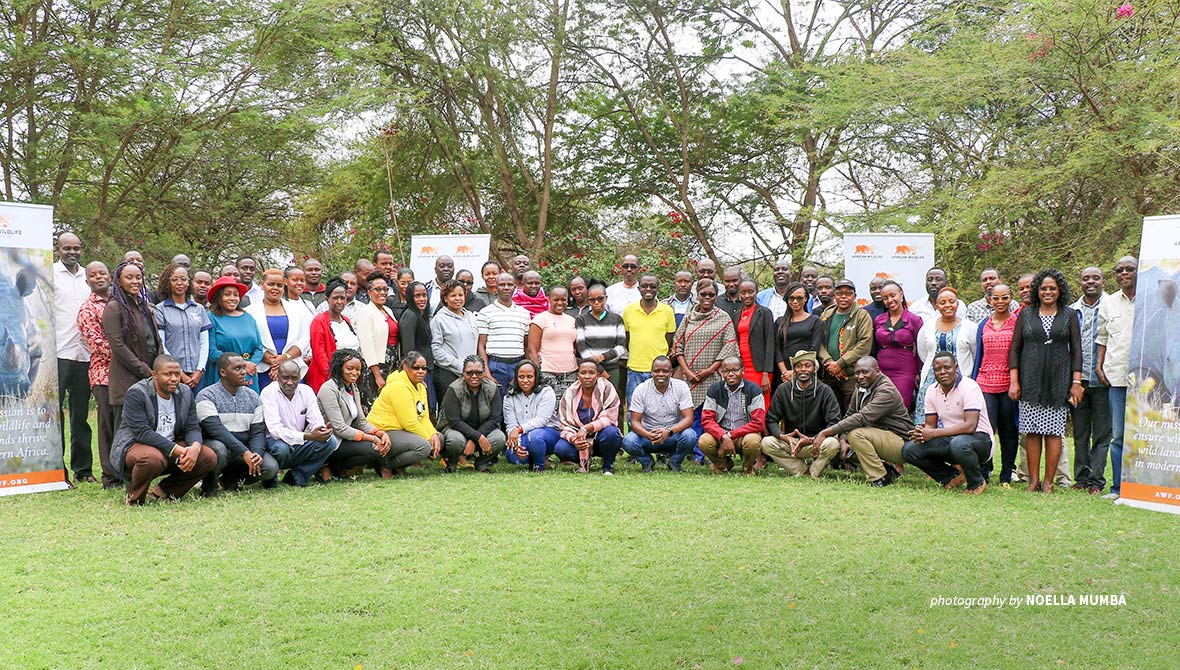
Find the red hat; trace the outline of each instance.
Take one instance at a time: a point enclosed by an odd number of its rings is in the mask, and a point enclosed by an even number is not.
[[[248,290],[247,286],[239,282],[230,276],[219,277],[209,288],[206,296],[210,303],[214,302],[217,293],[221,290],[228,287],[234,287],[238,289],[239,297],[243,297]]]

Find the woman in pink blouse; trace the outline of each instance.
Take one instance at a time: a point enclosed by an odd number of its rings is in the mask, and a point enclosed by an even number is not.
[[[918,374],[921,364],[916,348],[917,336],[923,325],[923,320],[907,309],[905,296],[901,286],[893,281],[885,281],[879,293],[886,308],[885,312],[877,316],[874,322],[874,336],[877,349],[877,357],[880,370],[897,388],[908,412],[913,412]]]
[[[1001,464],[1000,483],[1005,488],[1010,488],[1018,449],[1017,402],[1009,398],[1010,374],[1008,357],[1017,321],[1016,315],[1012,313],[1012,290],[1003,283],[992,287],[988,300],[994,311],[990,317],[979,324],[977,331],[975,368],[972,374],[983,392],[993,432],[999,436],[1001,449]]]
[[[530,324],[527,342],[527,357],[540,366],[543,379],[553,387],[556,397],[560,398],[577,379],[577,366],[575,342],[576,338],[575,318],[565,313],[568,300],[568,291],[563,285],[550,288],[548,309],[535,315]]]

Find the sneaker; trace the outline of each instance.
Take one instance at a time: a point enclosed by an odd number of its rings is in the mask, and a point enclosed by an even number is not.
[[[654,466],[654,462],[650,461],[647,463],[642,465],[642,473],[652,473]]]
[[[601,473],[605,476],[613,476],[613,468],[605,467],[604,467]]]
[[[1106,494],[1102,496],[1102,499],[1112,500],[1116,500],[1120,498],[1120,494],[1112,492]]]

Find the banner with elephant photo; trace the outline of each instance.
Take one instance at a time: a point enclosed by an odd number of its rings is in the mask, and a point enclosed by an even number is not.
[[[1180,514],[1180,294],[1180,216],[1156,216],[1144,220],[1134,307],[1133,335],[1128,381],[1120,504]]]
[[[53,318],[53,284],[52,269],[53,207],[0,202],[0,495],[66,489],[57,395],[56,353]]]

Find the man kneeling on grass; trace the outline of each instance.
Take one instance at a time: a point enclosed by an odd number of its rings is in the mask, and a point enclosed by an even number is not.
[[[733,468],[733,457],[740,448],[744,474],[756,474],[761,449],[762,433],[765,427],[766,417],[765,400],[760,386],[743,378],[743,364],[737,356],[729,356],[722,361],[720,369],[722,380],[713,383],[709,388],[702,406],[702,427],[705,433],[700,437],[699,447],[709,460],[713,472],[719,474]]]
[[[300,366],[293,361],[285,361],[279,368],[276,383],[266,387],[260,395],[268,435],[266,449],[274,458],[280,468],[287,470],[282,480],[284,484],[303,487],[321,469],[337,447],[338,442],[323,417],[315,394],[308,385],[300,383]]]
[[[954,354],[943,351],[935,354],[932,365],[936,383],[927,393],[925,399],[925,424],[913,428],[910,441],[903,446],[903,456],[907,462],[915,465],[948,490],[967,484],[966,494],[980,494],[986,490],[988,484],[981,473],[981,465],[990,459],[992,448],[992,433],[984,396],[978,384],[968,377],[961,376]]]
[[[811,444],[821,444],[832,436],[840,436],[842,457],[846,458],[849,450],[854,452],[871,486],[880,487],[892,484],[900,475],[903,462],[902,449],[913,428],[912,419],[898,390],[889,378],[881,373],[876,359],[866,355],[858,360],[854,369],[856,388],[844,418],[836,424],[823,429],[810,439]]]
[[[816,442],[809,437],[836,423],[840,416],[840,407],[834,392],[829,386],[815,381],[818,366],[816,352],[800,351],[790,358],[794,376],[792,380],[779,386],[772,398],[767,420],[768,436],[761,441],[761,451],[793,476],[800,476],[807,472],[814,478],[818,478],[830,460],[839,453],[839,442],[832,436]]]
[[[126,482],[126,503],[135,506],[144,504],[146,498],[175,500],[182,497],[217,465],[216,455],[207,447],[201,444],[202,435],[194,408],[194,401],[191,389],[181,383],[181,367],[176,358],[161,354],[154,360],[151,377],[137,382],[126,392],[121,423],[112,441],[110,465]],[[152,488],[151,480],[164,474],[168,475]]]
[[[639,459],[643,472],[651,472],[654,465],[653,453],[671,454],[667,465],[674,472],[680,472],[684,460],[697,444],[697,434],[692,428],[694,408],[689,387],[683,380],[672,379],[672,362],[667,356],[658,356],[652,361],[651,378],[639,384],[633,393],[630,406],[630,422],[631,432],[623,439],[623,450]]]

